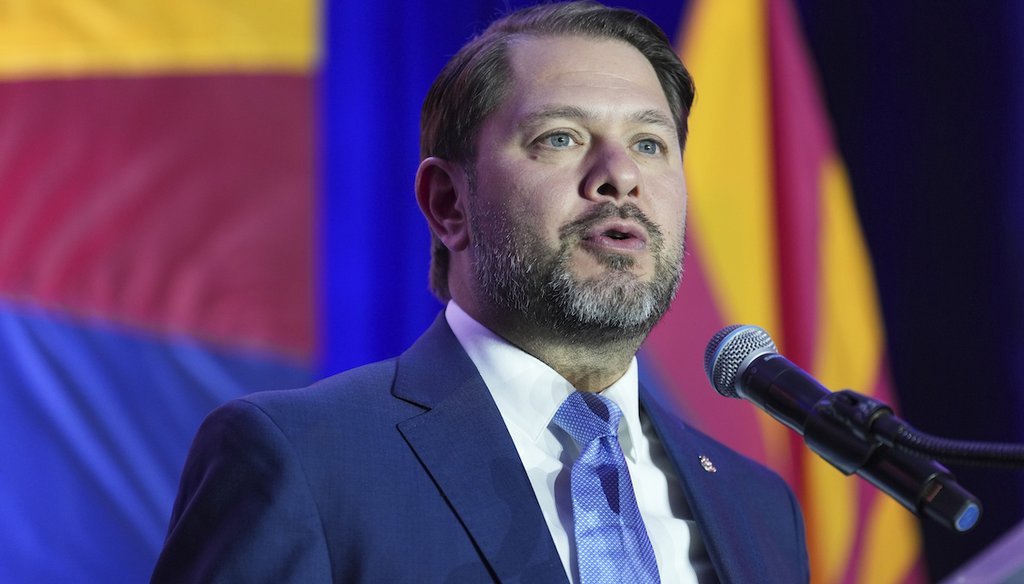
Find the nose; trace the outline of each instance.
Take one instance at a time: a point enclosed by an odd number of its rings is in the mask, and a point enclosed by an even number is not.
[[[583,196],[596,202],[611,199],[620,200],[630,196],[637,197],[640,193],[640,169],[628,150],[620,145],[605,144],[591,151],[591,162],[583,186]]]

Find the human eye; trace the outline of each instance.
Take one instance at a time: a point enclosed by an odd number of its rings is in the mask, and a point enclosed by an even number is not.
[[[650,156],[656,156],[662,154],[665,150],[664,143],[660,140],[653,138],[641,138],[635,142],[634,149],[639,153]]]
[[[538,141],[542,146],[558,150],[570,148],[574,146],[580,145],[580,141],[575,138],[571,133],[563,131],[557,131],[543,135]]]

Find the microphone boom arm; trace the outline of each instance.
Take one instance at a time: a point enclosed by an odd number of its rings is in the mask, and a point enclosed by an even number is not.
[[[896,449],[878,439],[870,430],[874,422],[894,418],[891,409],[881,402],[849,390],[843,390],[826,395],[811,409],[803,434],[807,446],[846,475],[856,473],[917,515],[926,516],[958,532],[963,532],[972,528],[980,517],[982,508],[979,500],[959,485],[951,472],[939,462]]]
[[[950,471],[941,464],[899,450],[875,436],[871,428],[877,421],[894,419],[891,408],[879,401],[849,390],[830,392],[793,364],[776,353],[759,353],[741,366],[747,383],[736,383],[736,394],[751,401],[802,436],[807,446],[845,475],[857,474],[894,499],[916,515],[926,516],[960,533],[971,529],[980,517],[981,505],[979,500],[959,485]]]

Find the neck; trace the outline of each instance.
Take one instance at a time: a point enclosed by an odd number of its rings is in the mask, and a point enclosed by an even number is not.
[[[579,391],[598,392],[608,387],[619,379],[627,370],[645,336],[629,336],[611,331],[578,331],[568,335],[549,330],[543,330],[512,320],[484,319],[479,321],[511,343],[550,366]]]

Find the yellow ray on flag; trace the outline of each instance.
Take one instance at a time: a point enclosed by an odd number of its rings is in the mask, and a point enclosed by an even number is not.
[[[761,0],[735,0],[728,2],[698,2],[693,6],[683,48],[685,63],[697,82],[697,97],[690,125],[686,161],[687,182],[691,193],[692,225],[697,234],[729,234],[722,237],[705,237],[700,239],[712,290],[719,297],[723,314],[736,322],[757,322],[770,331],[779,330],[775,318],[775,229],[771,209],[772,170],[767,155],[770,144],[769,112],[767,101],[751,98],[768,92],[764,55],[758,51],[736,50],[747,45],[763,46],[765,42],[764,12]]]

